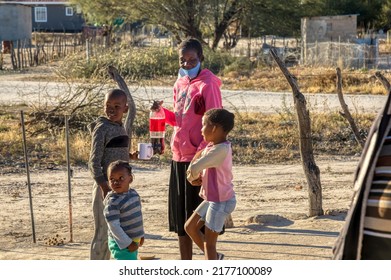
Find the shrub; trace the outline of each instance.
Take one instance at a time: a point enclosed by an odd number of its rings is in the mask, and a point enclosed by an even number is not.
[[[176,76],[178,69],[178,54],[175,49],[166,47],[134,47],[130,48],[122,48],[118,50],[109,49],[104,50],[93,56],[87,61],[84,53],[80,53],[69,55],[60,66],[59,72],[63,76],[73,79],[94,78],[98,77],[100,79],[107,78],[107,68],[110,64],[116,67],[124,78],[131,81],[149,80],[167,76]],[[234,70],[244,71],[247,76],[255,65],[248,58],[237,58],[226,52],[220,51],[213,52],[205,47],[204,55],[205,59],[202,66],[207,68],[216,74],[223,74]]]
[[[252,62],[249,58],[245,57],[239,57],[235,58],[231,58],[231,61],[228,62],[224,68],[223,73],[225,75],[232,72],[236,72],[238,75],[243,76],[250,76],[250,75],[256,66],[254,62]]]
[[[111,49],[102,52],[97,55],[93,56],[87,61],[83,53],[69,55],[64,61],[60,67],[60,72],[64,76],[77,79],[86,78],[107,78],[107,67],[110,65],[114,65],[123,77],[131,80],[152,79],[157,76],[172,75],[177,72],[177,64],[178,58],[176,54],[168,48],[139,48],[136,47],[128,49],[121,49],[117,51]]]

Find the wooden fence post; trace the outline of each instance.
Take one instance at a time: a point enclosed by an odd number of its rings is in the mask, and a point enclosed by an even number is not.
[[[298,119],[299,141],[301,159],[306,179],[308,184],[309,202],[309,217],[323,215],[322,202],[322,191],[320,179],[320,171],[314,160],[311,131],[311,120],[306,105],[306,100],[304,96],[300,91],[295,79],[278,56],[275,49],[271,48],[270,52],[282,72],[290,85],[292,89],[295,107]]]
[[[343,110],[344,111],[339,113],[348,121],[348,122],[355,136],[355,138],[359,145],[363,148],[365,143],[361,136],[357,127],[349,111],[348,106],[345,102],[343,97],[342,88],[342,81],[341,70],[338,66],[338,68],[336,68],[337,76],[337,93],[339,101]]]
[[[31,218],[32,230],[33,242],[36,243],[35,227],[33,209],[32,199],[31,186],[30,178],[29,163],[27,149],[25,130],[24,115],[23,111],[20,111],[21,117],[22,134],[23,138],[23,146],[25,158],[25,165],[27,177],[28,192],[29,196],[30,214]]]
[[[69,218],[69,224],[70,242],[73,242],[73,231],[72,212],[72,204],[71,185],[71,181],[72,171],[70,165],[70,152],[69,137],[69,133],[68,116],[65,116],[65,126],[66,146],[66,155],[67,167],[68,187],[68,198]]]

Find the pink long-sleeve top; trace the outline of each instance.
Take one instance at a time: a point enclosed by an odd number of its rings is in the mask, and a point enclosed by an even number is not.
[[[198,179],[201,173],[202,179],[202,185],[200,191],[200,196],[205,200],[213,202],[222,202],[231,199],[235,194],[232,181],[233,180],[232,167],[232,150],[230,141],[226,141],[217,145],[208,144],[199,157],[197,155],[190,164],[187,171],[187,178],[190,182]]]
[[[174,128],[170,144],[173,155],[173,160],[179,162],[190,162],[197,151],[203,149],[207,144],[203,139],[201,132],[203,112],[213,108],[222,108],[222,100],[220,88],[221,84],[221,80],[208,69],[202,69],[198,76],[191,81],[188,76],[178,78],[174,85],[173,94],[174,103],[173,108],[173,112],[165,108],[166,123],[170,125]]]

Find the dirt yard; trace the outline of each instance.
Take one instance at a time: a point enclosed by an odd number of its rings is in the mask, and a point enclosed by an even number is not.
[[[247,260],[251,259],[270,260],[326,260],[331,258],[333,245],[345,218],[352,194],[352,181],[358,158],[336,157],[332,158],[317,158],[316,162],[320,169],[323,194],[323,206],[326,216],[307,218],[308,201],[307,186],[301,164],[245,166],[234,166],[234,181],[238,202],[237,207],[233,214],[234,227],[227,229],[226,233],[219,238],[218,251],[223,252],[228,260]],[[37,244],[33,244],[32,227],[26,174],[22,166],[12,172],[0,171],[0,203],[1,207],[0,234],[0,260],[28,260],[32,259],[55,260],[85,260],[89,258],[89,245],[93,232],[93,220],[91,210],[91,196],[92,180],[86,169],[74,168],[72,183],[72,221],[73,241],[70,243],[70,231],[67,174],[65,168],[42,170],[31,169],[32,201]],[[167,198],[169,167],[156,161],[149,162],[134,162],[135,172],[135,181],[133,186],[139,193],[142,199],[146,236],[144,246],[140,248],[140,256],[154,255],[156,260],[174,260],[179,259],[176,235],[167,231]],[[195,249],[194,259],[203,259],[202,251]]]
[[[233,215],[234,227],[227,229],[225,234],[219,237],[218,251],[223,252],[228,260],[327,260],[331,258],[333,245],[342,226],[351,199],[353,186],[353,176],[359,157],[339,157],[315,158],[321,172],[324,216],[308,218],[308,190],[301,163],[251,166],[234,166],[234,182],[238,203]],[[26,173],[23,165],[0,169],[0,260],[85,260],[89,259],[89,248],[93,233],[93,222],[91,202],[92,179],[86,168],[73,167],[72,188],[72,225],[73,241],[70,241],[70,218],[67,176],[65,166],[47,169],[31,169],[32,205],[35,225],[36,243],[33,243],[32,226]],[[169,175],[169,167],[155,159],[149,162],[135,161],[134,166],[135,179],[133,186],[141,195],[146,234],[144,246],[140,248],[140,256],[155,256],[156,260],[179,260],[179,253],[176,234],[168,232],[167,213],[167,199]],[[25,80],[29,81],[40,79],[44,76],[50,76],[50,71],[44,72],[37,76],[27,75],[8,75],[0,80]],[[194,259],[203,260],[202,251],[194,248]]]

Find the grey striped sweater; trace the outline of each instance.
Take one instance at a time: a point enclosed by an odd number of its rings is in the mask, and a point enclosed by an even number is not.
[[[123,249],[129,246],[134,239],[138,239],[144,236],[144,231],[140,197],[136,191],[130,188],[129,191],[124,193],[118,194],[113,192],[109,192],[104,201],[104,214],[108,227],[108,235],[115,240],[119,248]]]

